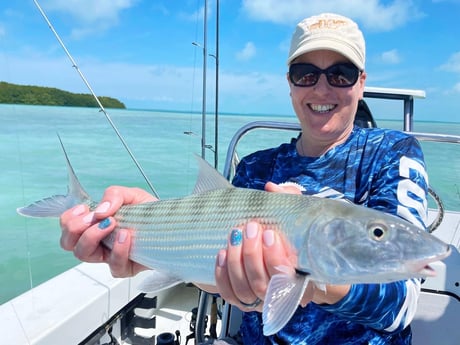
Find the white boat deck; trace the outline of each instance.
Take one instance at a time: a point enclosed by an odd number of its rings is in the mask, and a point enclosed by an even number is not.
[[[2,338],[1,344],[10,345],[33,344],[78,344],[109,319],[140,293],[136,288],[149,272],[143,272],[134,278],[126,279],[113,278],[107,265],[82,263],[0,306]],[[157,295],[158,301],[157,307],[149,317],[156,317],[154,334],[179,330],[184,338],[190,332],[188,324],[191,318],[191,309],[198,304],[198,289],[183,285]],[[138,329],[141,336],[150,337],[152,330],[146,330]]]

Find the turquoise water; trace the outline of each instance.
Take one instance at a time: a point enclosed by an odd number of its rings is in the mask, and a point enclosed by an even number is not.
[[[104,117],[97,109],[54,107],[0,105],[0,159],[1,163],[0,186],[0,213],[2,241],[0,241],[0,304],[78,263],[71,253],[63,251],[59,245],[60,230],[57,219],[29,219],[16,215],[16,208],[52,194],[66,193],[67,176],[64,159],[56,133],[60,134],[76,172],[88,192],[97,200],[106,186],[116,184],[149,188]],[[129,110],[109,110],[111,117],[162,198],[186,195],[193,189],[196,171],[193,153],[201,154],[201,135],[188,135],[183,132],[201,133],[201,115],[169,112]],[[431,183],[441,196],[448,209],[460,210],[460,145],[423,143]],[[219,171],[223,170],[224,158],[228,144],[234,132],[247,122],[259,120],[278,120],[295,122],[295,117],[222,115],[219,122]],[[249,134],[241,143],[240,157],[255,150],[273,146],[290,138],[292,133],[279,134],[265,130]],[[415,131],[424,132],[446,133],[460,135],[460,124],[415,122]],[[213,117],[209,114],[207,126],[207,144],[214,145],[214,128]],[[402,129],[400,122],[379,120],[378,124],[382,127]],[[214,159],[213,152],[207,149],[206,158],[212,163]]]

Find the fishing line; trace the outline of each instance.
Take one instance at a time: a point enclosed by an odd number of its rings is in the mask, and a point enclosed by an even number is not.
[[[24,218],[22,221],[24,229],[25,237],[25,254],[27,266],[27,271],[29,283],[29,288],[32,289],[34,288],[34,284],[32,268],[31,247],[31,241],[27,219]],[[24,205],[25,204],[24,183],[23,167],[24,167],[22,156],[23,151],[21,145],[21,141],[18,133],[16,132],[15,134],[17,154],[19,175],[21,188],[21,197]],[[11,108],[15,119],[19,118],[16,112],[15,106]],[[10,167],[13,164],[9,164]]]
[[[34,282],[32,269],[31,246],[31,240],[29,228],[27,225],[27,221],[25,218],[22,220],[25,237],[25,259],[27,266],[27,277],[29,284],[29,288],[33,290]],[[19,173],[17,174],[20,179],[21,198],[23,204],[25,204],[24,181],[24,166],[22,156],[23,151],[21,144],[21,140],[19,132],[15,132],[12,141],[16,140],[16,155]],[[4,80],[12,80],[9,72],[12,68],[9,59],[8,54],[4,54],[3,58],[2,67],[5,67],[2,72],[7,76]],[[15,105],[11,104],[11,118],[15,120],[15,122],[19,122],[20,118],[17,112]],[[8,164],[8,169],[14,169],[14,162],[10,161]],[[1,276],[0,279],[8,279],[8,277]],[[8,50],[4,48],[3,51],[5,52]],[[16,227],[15,223],[12,227]],[[2,143],[7,145],[9,143]],[[2,302],[0,299],[0,305]]]
[[[197,54],[196,47],[200,47],[197,43],[198,31],[199,18],[200,16],[199,11],[196,12],[195,21],[195,36],[194,40],[192,43],[193,47],[194,45],[193,53],[194,51],[193,58],[193,70],[192,79],[191,98],[190,113],[190,117],[189,132],[183,134],[192,135],[196,135],[192,130],[192,123],[193,118],[192,118],[194,110],[194,106],[195,102],[194,103],[195,90],[196,72]],[[199,8],[198,4],[199,0],[197,0],[197,5],[195,5]]]
[[[28,275],[30,287],[30,289],[33,289],[34,285],[32,269],[31,260],[31,247],[29,230],[26,219],[24,219],[24,223],[26,239],[26,251],[27,261]],[[20,174],[21,183],[22,189],[22,199],[25,200],[24,189],[24,181],[23,174]],[[21,172],[23,171],[23,163],[22,156],[23,155],[19,154],[19,164]],[[20,153],[22,152],[19,138],[18,134],[16,134],[17,140],[18,150]]]
[[[127,143],[112,120],[110,116],[103,106],[84,75],[80,69],[57,32],[51,23],[44,11],[41,7],[37,0],[33,0],[36,6],[50,29],[53,33],[69,59],[75,69],[95,100],[101,112],[102,112],[119,139],[127,152],[133,161],[139,171],[145,180],[151,190],[155,196],[159,199],[159,196],[140,164],[137,160],[132,152],[129,147]]]
[[[193,130],[194,117],[195,95],[196,70],[197,58],[197,52],[196,48],[200,47],[197,43],[199,18],[200,18],[200,12],[196,10],[195,23],[195,35],[194,39],[191,44],[193,45],[193,69],[191,91],[191,99],[189,119],[189,127],[188,131],[184,131],[184,134],[189,136],[189,141],[188,148],[191,148],[192,139],[194,141],[197,134]],[[188,170],[190,170],[192,155],[188,155],[187,166]],[[194,185],[190,186],[191,182],[187,179],[187,186],[189,190]],[[199,8],[199,4],[200,0],[196,0],[196,7]]]

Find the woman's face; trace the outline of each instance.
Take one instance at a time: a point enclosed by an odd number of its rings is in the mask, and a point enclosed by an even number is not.
[[[303,138],[306,144],[322,146],[327,149],[345,141],[351,132],[358,102],[363,96],[366,74],[363,72],[359,75],[358,80],[353,86],[347,87],[335,87],[330,85],[327,80],[325,75],[321,74],[319,80],[315,85],[306,87],[295,86],[290,80],[288,76],[292,104],[302,128]],[[303,54],[294,60],[293,63],[307,63],[312,64],[321,69],[325,69],[337,63],[350,63],[342,54],[327,50],[320,50]]]

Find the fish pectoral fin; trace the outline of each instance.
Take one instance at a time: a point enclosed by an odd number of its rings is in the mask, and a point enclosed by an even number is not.
[[[263,332],[265,336],[271,335],[276,333],[284,327],[289,321],[299,305],[309,281],[308,275],[301,275],[296,273],[295,270],[283,267],[279,270],[282,272],[271,277],[264,302],[263,313]]]
[[[150,274],[139,284],[138,289],[143,292],[148,293],[158,292],[172,287],[177,285],[183,282],[183,280],[173,275],[168,274],[156,270],[152,270]]]

